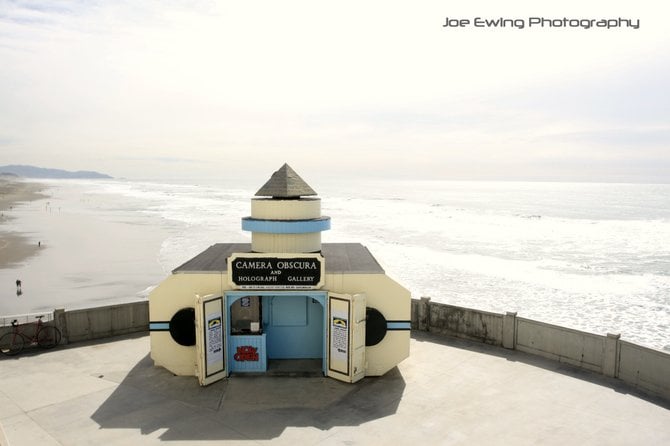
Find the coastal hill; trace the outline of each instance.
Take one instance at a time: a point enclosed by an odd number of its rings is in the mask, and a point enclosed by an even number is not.
[[[108,175],[93,171],[75,171],[75,172],[58,169],[44,168],[26,165],[6,165],[4,166],[0,166],[0,175],[9,174],[27,178],[33,178],[68,179],[109,179],[113,177]]]

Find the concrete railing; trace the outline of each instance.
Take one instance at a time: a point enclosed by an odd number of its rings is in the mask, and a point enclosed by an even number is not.
[[[412,299],[412,329],[430,332],[474,340],[494,345],[502,345],[504,317],[499,314],[448,305],[432,303],[429,298],[424,297],[420,300]]]
[[[144,331],[149,331],[149,312],[148,301],[139,301],[130,303],[74,310],[57,309],[50,313],[39,313],[45,315],[44,321],[48,324],[57,326],[61,331],[63,344],[80,341],[96,339]],[[27,324],[34,323],[34,315],[21,315],[19,316],[8,316],[0,318],[0,335],[11,330],[11,321],[15,319],[21,324]]]
[[[655,394],[663,396],[670,401],[670,355],[664,352],[644,347],[625,341],[619,341],[617,352],[617,361],[618,365],[615,376],[626,382]]]
[[[148,301],[139,301],[130,303],[74,310],[54,310],[54,319],[56,326],[60,328],[65,342],[73,342],[96,339],[144,331],[149,331],[149,310]]]
[[[412,329],[430,332],[472,340],[537,355],[601,374],[619,379],[645,392],[670,400],[670,354],[621,340],[619,334],[608,334],[603,336],[518,317],[516,313],[500,314],[431,302],[429,298],[424,297],[419,300],[412,298]]]

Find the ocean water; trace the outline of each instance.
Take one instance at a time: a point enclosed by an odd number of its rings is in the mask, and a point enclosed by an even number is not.
[[[309,182],[322,199],[322,213],[332,218],[332,229],[323,233],[322,242],[359,242],[367,246],[389,275],[409,289],[414,297],[430,296],[433,301],[498,312],[515,311],[520,316],[601,334],[620,333],[624,339],[670,352],[670,185],[494,182],[322,180],[310,178]],[[240,219],[250,213],[249,200],[262,184],[252,185],[221,181],[148,182],[119,180],[51,182],[52,187],[76,189],[87,198],[80,202],[95,204],[90,211],[118,219],[119,210],[140,220],[148,227],[160,228],[165,235],[156,256],[165,274],[215,242],[250,242],[250,234],[241,230]]]

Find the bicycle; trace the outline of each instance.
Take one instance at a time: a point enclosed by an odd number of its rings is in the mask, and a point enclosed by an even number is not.
[[[30,345],[37,345],[42,348],[49,349],[54,347],[60,343],[62,335],[59,329],[53,326],[47,325],[41,320],[45,315],[35,316],[38,322],[29,324],[19,324],[16,319],[12,321],[12,331],[0,336],[0,353],[10,356],[20,353],[23,349],[27,340]],[[36,327],[32,336],[25,334],[21,327],[34,326]]]

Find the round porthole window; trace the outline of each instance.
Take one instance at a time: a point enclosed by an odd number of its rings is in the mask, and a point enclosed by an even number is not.
[[[170,333],[175,342],[183,346],[191,346],[195,345],[195,313],[194,308],[185,308],[176,312],[170,321],[169,328]]]
[[[365,346],[374,346],[383,340],[386,334],[387,328],[387,322],[383,314],[374,308],[367,307],[366,310],[366,337]]]

